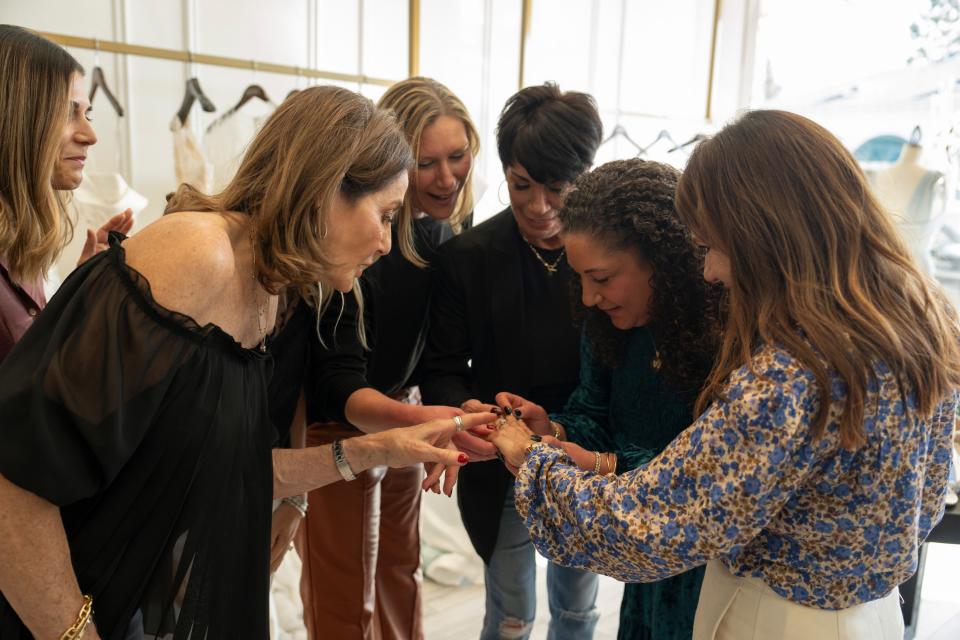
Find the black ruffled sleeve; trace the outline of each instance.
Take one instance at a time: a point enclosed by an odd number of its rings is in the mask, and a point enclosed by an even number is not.
[[[267,637],[268,550],[272,480],[270,449],[274,437],[265,400],[270,357],[244,348],[215,325],[200,326],[188,317],[166,310],[153,300],[148,282],[126,264],[119,237],[113,237],[112,247],[73,273],[0,366],[0,475],[60,507],[74,570],[82,590],[94,597],[100,634],[112,640],[124,638],[132,624],[142,637]],[[0,596],[0,638],[25,636],[21,625]]]
[[[161,318],[159,310],[153,310],[151,319],[136,299],[143,296],[133,279],[124,279],[109,263],[117,254],[106,254],[73,273],[0,367],[0,473],[14,483],[60,506],[91,496],[110,483],[141,440],[150,425],[167,388],[180,363],[186,361],[194,345],[166,326],[178,323],[174,317]]]

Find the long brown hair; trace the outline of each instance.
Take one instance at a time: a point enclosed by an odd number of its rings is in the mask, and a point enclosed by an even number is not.
[[[867,388],[880,362],[891,370],[905,395],[913,393],[919,415],[930,415],[945,395],[960,384],[960,355],[955,314],[934,284],[919,271],[889,216],[872,195],[861,169],[847,150],[829,131],[800,115],[779,111],[752,111],[701,144],[692,155],[678,186],[677,206],[680,216],[700,239],[730,257],[729,312],[718,359],[696,406],[699,412],[720,393],[731,371],[750,362],[753,350],[761,343],[781,345],[814,374],[821,400],[812,430],[817,438],[824,432],[831,395],[830,374],[839,375],[847,391],[839,428],[841,446],[852,450],[865,441],[864,418]]]
[[[392,115],[357,93],[335,86],[318,86],[303,90],[284,101],[268,119],[247,149],[234,178],[221,194],[207,195],[184,183],[168,200],[166,211],[236,211],[250,215],[254,222],[256,260],[259,280],[267,290],[276,293],[287,286],[302,287],[323,281],[325,272],[332,267],[325,242],[328,213],[337,192],[352,200],[383,188],[412,166],[412,156],[409,145]]]
[[[444,85],[433,79],[419,76],[409,78],[392,85],[379,100],[378,107],[393,111],[408,140],[418,162],[420,157],[420,143],[424,129],[435,122],[441,116],[451,116],[460,120],[465,128],[471,156],[476,157],[480,150],[480,137],[463,102]],[[413,240],[413,212],[412,201],[414,188],[407,191],[402,208],[398,216],[398,243],[402,254],[410,262],[420,267],[425,267],[426,263],[416,250]],[[460,232],[464,219],[473,211],[472,168],[461,191],[454,211],[448,222],[455,232]],[[410,181],[411,185],[416,184],[415,177],[418,169],[415,164]]]
[[[70,113],[70,87],[73,73],[83,73],[83,69],[75,59],[61,47],[21,27],[0,24],[0,114],[0,207],[0,255],[6,259],[11,275],[23,283],[44,276],[72,237],[73,225],[62,196],[52,185],[53,175],[59,155],[62,134]]]

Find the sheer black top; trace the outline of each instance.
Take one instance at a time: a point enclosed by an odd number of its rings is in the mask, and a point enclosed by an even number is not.
[[[269,537],[272,489],[271,447],[276,436],[265,405],[270,357],[244,348],[215,325],[200,326],[187,317],[164,309],[153,300],[147,280],[127,266],[118,236],[111,238],[111,247],[73,273],[0,367],[0,475],[60,507],[72,561],[82,592],[93,596],[96,627],[105,639],[123,638],[132,624],[148,638],[268,638]],[[5,600],[0,597],[0,639],[31,637]]]

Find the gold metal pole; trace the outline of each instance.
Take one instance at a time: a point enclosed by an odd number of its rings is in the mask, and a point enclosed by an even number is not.
[[[522,10],[520,40],[519,66],[518,89],[522,89],[525,85],[524,84],[526,49],[526,43],[532,16],[532,0],[522,0]]]
[[[714,84],[715,68],[719,21],[722,7],[722,0],[715,0],[710,49],[705,116],[707,121],[712,120],[712,104]]]
[[[266,72],[330,80],[386,86],[391,86],[396,81],[363,75],[339,73],[244,59],[240,59],[123,43],[40,31],[38,34],[61,45],[87,49],[97,49],[101,51],[183,62],[191,62],[208,65],[244,69],[254,68],[259,72]]]
[[[420,74],[420,25],[421,5],[420,0],[409,0],[409,12],[408,73],[411,78]]]

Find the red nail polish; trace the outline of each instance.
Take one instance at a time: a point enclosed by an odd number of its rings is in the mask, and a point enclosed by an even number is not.
[[[458,458],[458,462],[461,464],[466,464],[469,460],[468,456],[465,454],[461,453]]]

